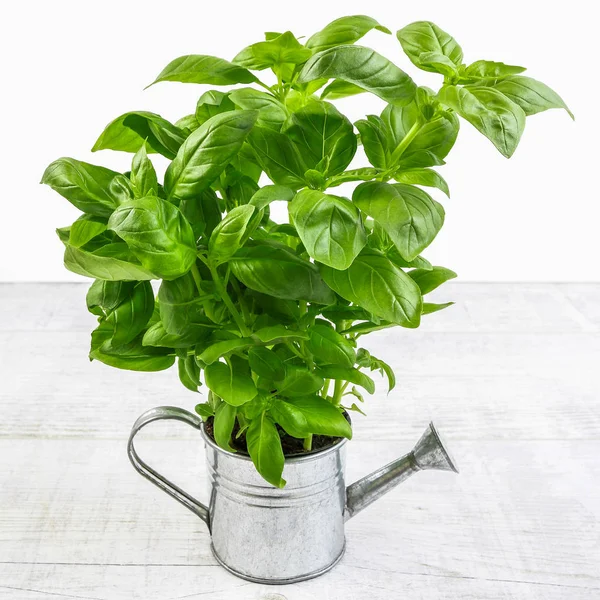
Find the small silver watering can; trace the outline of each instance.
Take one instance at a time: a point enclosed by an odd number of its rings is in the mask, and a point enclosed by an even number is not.
[[[128,444],[128,456],[137,471],[201,518],[207,525],[211,534],[213,553],[218,562],[230,572],[244,579],[265,584],[285,584],[313,578],[330,570],[342,557],[345,547],[344,523],[414,473],[428,469],[458,471],[433,424],[429,425],[411,452],[346,487],[344,476],[346,439],[341,440],[329,448],[312,453],[286,458],[284,472],[287,485],[282,490],[271,486],[257,472],[248,456],[229,452],[217,446],[207,434],[199,417],[185,410],[173,407],[157,407],[140,416],[133,426]],[[164,419],[179,420],[199,429],[204,439],[209,480],[210,503],[207,507],[161,475],[140,459],[133,444],[134,438],[140,429],[150,422]]]

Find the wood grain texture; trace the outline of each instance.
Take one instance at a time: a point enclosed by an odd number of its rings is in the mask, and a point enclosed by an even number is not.
[[[137,475],[126,460],[125,445],[129,427],[140,412],[158,404],[175,404],[191,409],[197,398],[178,384],[176,373],[141,374],[120,371],[87,361],[87,346],[94,321],[85,311],[85,286],[70,284],[0,285],[0,408],[0,599],[89,598],[108,600],[198,598],[249,600],[494,599],[592,600],[600,597],[600,285],[584,284],[453,284],[435,300],[454,299],[459,304],[444,314],[432,315],[418,331],[379,332],[366,346],[376,355],[388,359],[397,370],[399,387],[387,398],[384,386],[364,404],[369,418],[355,418],[355,438],[348,447],[348,482],[407,452],[431,416],[444,431],[461,469],[461,474],[420,473],[347,523],[348,549],[340,566],[318,580],[277,588],[242,582],[217,566],[209,550],[209,536],[202,522]],[[152,464],[199,498],[205,498],[206,479],[198,434],[182,424],[157,423],[140,435],[139,452]]]

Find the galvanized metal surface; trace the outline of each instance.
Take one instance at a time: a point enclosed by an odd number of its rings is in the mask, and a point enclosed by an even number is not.
[[[345,488],[345,439],[320,452],[286,458],[283,477],[288,481],[284,489],[278,489],[265,482],[257,472],[248,456],[223,450],[207,435],[199,417],[177,407],[158,407],[143,414],[134,425],[129,439],[128,454],[133,465],[141,474],[205,521],[211,533],[213,554],[220,564],[233,574],[254,582],[270,584],[287,584],[313,578],[328,571],[340,561],[345,549],[344,522],[414,473],[424,469],[457,470],[432,423],[428,427],[413,451]],[[133,442],[138,431],[147,424],[160,419],[173,419],[183,421],[200,430],[205,443],[210,503],[208,508],[146,464],[137,454]]]

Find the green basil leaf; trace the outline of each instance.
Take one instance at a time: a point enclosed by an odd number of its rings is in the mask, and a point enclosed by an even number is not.
[[[316,266],[285,249],[266,245],[241,248],[230,260],[229,264],[234,275],[247,287],[256,291],[282,299],[303,300],[320,304],[331,304],[336,301],[334,294],[324,283]]]
[[[309,429],[307,420],[302,411],[288,402],[278,399],[272,399],[269,409],[269,412],[275,422],[279,425],[291,436],[302,439],[312,433]]]
[[[183,335],[191,328],[198,326],[209,327],[203,309],[203,301],[212,296],[211,291],[212,286],[207,282],[202,282],[206,287],[205,294],[201,296],[198,291],[191,272],[183,276],[169,281],[162,280],[157,297],[161,320],[167,333],[178,335]]]
[[[232,209],[216,227],[211,235],[208,246],[209,259],[216,265],[220,264],[229,260],[241,246],[243,241],[247,226],[256,210],[254,206],[247,204]]]
[[[69,158],[61,158],[48,165],[42,177],[41,183],[48,185],[71,203],[82,212],[101,217],[109,217],[117,206],[128,201],[133,197],[129,181],[125,176],[109,169]]]
[[[396,326],[394,324],[386,322],[377,323],[369,322],[360,323],[352,326],[345,330],[340,333],[347,334],[351,334],[356,336],[363,335],[376,331],[385,329]]]
[[[309,339],[305,332],[288,329],[282,325],[274,325],[259,329],[252,334],[255,337],[263,343],[275,343],[283,340],[296,339]]]
[[[320,96],[322,100],[326,98],[332,100],[344,98],[364,93],[368,91],[363,88],[355,84],[342,80],[335,80],[323,90]]]
[[[68,244],[76,248],[80,248],[97,236],[106,231],[107,227],[106,219],[91,215],[84,214],[75,221],[71,226],[69,231]]]
[[[158,196],[158,183],[156,173],[152,163],[147,155],[145,142],[140,148],[133,158],[130,179],[133,187],[134,197],[141,198],[150,195]]]
[[[93,314],[102,317],[106,317],[121,304],[131,295],[133,289],[137,282],[130,281],[126,282],[122,281],[111,281],[97,280],[92,283],[86,295],[86,304],[89,311]]]
[[[439,304],[431,303],[423,303],[423,307],[422,314],[424,315],[433,313],[444,309],[450,306],[456,304],[453,302],[448,302]]]
[[[327,49],[314,55],[304,66],[298,78],[298,83],[307,83],[316,79],[329,78],[340,79],[356,85],[380,97],[391,104],[403,106],[411,102],[416,92],[416,86],[410,77],[390,61],[373,50],[360,46],[344,45]]]
[[[379,174],[379,170],[369,167],[365,167],[347,171],[335,176],[328,180],[327,184],[328,188],[335,187],[347,182],[362,181],[366,181],[374,179]]]
[[[302,413],[307,423],[307,427],[310,433],[338,437],[352,438],[352,430],[350,425],[340,410],[328,401],[318,396],[310,395],[297,398],[287,399],[283,403],[289,404]]]
[[[299,235],[309,254],[316,260],[335,269],[347,269],[358,254],[366,244],[366,235],[360,214],[356,207],[347,199],[341,197],[325,194],[316,190],[302,189],[294,198],[288,208]]]
[[[444,211],[442,206],[431,198],[427,193],[413,186],[404,184],[389,184],[381,182],[365,182],[356,188],[353,195],[353,201],[359,208],[381,225],[404,259],[411,261],[433,241],[443,224],[444,220]]]
[[[210,186],[230,161],[240,150],[245,139],[255,122],[258,114],[256,111],[231,111],[210,118],[188,137],[167,169],[165,176],[165,190],[169,200],[176,201],[193,197]]]
[[[203,350],[199,357],[200,360],[208,365],[215,363],[219,358],[232,352],[248,348],[256,343],[252,338],[234,338],[236,339],[224,340],[216,343]]]
[[[218,197],[211,188],[202,191],[197,195],[180,201],[179,208],[181,212],[192,227],[195,239],[199,238],[203,235],[209,237],[221,219],[221,214]]]
[[[354,349],[347,339],[335,331],[332,327],[321,324],[316,324],[309,328],[309,339],[307,343],[307,347],[320,364],[331,364],[349,368],[353,367],[356,357]]]
[[[303,63],[311,57],[312,51],[303,46],[290,31],[286,32],[267,41],[259,42],[251,45],[245,48],[234,58],[232,62],[248,69],[255,70],[262,70],[284,64],[299,64]]]
[[[564,108],[573,120],[574,116],[561,97],[553,90],[548,86],[541,82],[529,77],[523,76],[511,76],[490,85],[496,90],[500,92],[520,107],[525,113],[528,116],[553,108]]]
[[[400,254],[395,246],[393,246],[385,252],[385,255],[397,266],[401,268],[417,268],[425,270],[432,270],[433,268],[430,262],[420,255],[409,261],[405,260]]]
[[[214,432],[215,440],[220,447],[230,452],[235,452],[235,449],[230,446],[231,437],[235,423],[237,411],[237,407],[231,405],[224,402],[216,408],[214,419]]]
[[[219,114],[235,110],[236,107],[230,96],[230,92],[223,92],[216,90],[209,90],[203,94],[199,99],[196,106],[195,116],[198,126],[204,123],[209,119]]]
[[[312,100],[302,108],[292,113],[284,127],[284,132],[295,144],[299,150],[308,169],[315,169],[327,176],[333,176],[343,171],[350,163],[357,149],[357,142],[351,122],[331,104],[326,102]]]
[[[123,239],[144,267],[164,279],[174,279],[186,273],[196,261],[196,247],[192,228],[176,206],[154,196],[148,196],[122,205],[109,218],[109,228]]]
[[[192,324],[187,330],[180,334],[174,334],[167,332],[163,323],[159,321],[151,326],[145,333],[141,343],[146,346],[174,348],[176,349],[193,347],[207,339],[210,334],[211,329]]]
[[[507,65],[501,62],[482,60],[478,60],[466,67],[463,74],[465,78],[474,79],[500,79],[524,72],[526,68],[518,66]]]
[[[257,418],[252,420],[246,432],[246,438],[248,451],[255,467],[262,477],[269,483],[276,487],[281,488],[285,486],[286,482],[282,477],[285,459],[282,448],[279,434],[272,420],[264,413]]]
[[[407,327],[418,328],[422,307],[422,301],[419,289],[413,280],[384,256],[373,251],[364,250],[346,271],[339,271],[323,265],[320,270],[325,282],[342,297],[365,309],[380,318]]]
[[[128,370],[146,372],[161,371],[169,368],[175,363],[175,357],[170,349],[147,347],[142,345],[142,335],[139,336],[127,344],[117,346],[111,343],[110,339],[105,339],[105,334],[101,331],[99,336],[95,336],[103,326],[102,324],[92,335],[92,348],[89,355],[91,360],[97,360],[112,367]],[[98,344],[94,338],[98,339]]]
[[[202,403],[195,406],[195,412],[201,417],[203,421],[214,415],[214,411],[211,405],[207,403]]]
[[[448,154],[454,145],[459,131],[459,121],[455,113],[451,111],[441,111],[432,118],[421,125],[415,137],[405,149],[400,158],[398,165],[401,169],[421,167],[429,167],[444,164],[443,160]],[[383,110],[381,117],[392,137],[394,147],[399,145],[420,116],[420,109],[415,101],[406,107],[400,108],[389,105]]]
[[[222,362],[216,362],[207,366],[204,371],[206,384],[211,391],[232,406],[239,406],[253,399],[257,394],[257,390],[253,380],[249,376],[232,369],[230,365]]]
[[[197,121],[196,114],[191,114],[183,117],[175,122],[175,126],[179,128],[187,135],[198,128],[201,123]]]
[[[231,85],[241,83],[247,84],[259,81],[251,72],[244,68],[217,57],[202,55],[186,55],[171,61],[162,71],[151,85],[163,81],[173,81],[187,83],[218,85]]]
[[[442,176],[435,171],[430,169],[422,168],[420,169],[416,169],[400,170],[394,174],[394,179],[399,182],[402,183],[436,188],[442,191],[449,197],[450,195],[447,183]]]
[[[408,25],[397,32],[397,37],[404,51],[414,65],[426,71],[435,72],[439,72],[433,65],[422,62],[421,55],[425,53],[435,53],[447,57],[454,65],[458,66],[462,63],[463,57],[463,53],[461,48],[454,38],[433,23],[428,21],[419,21]]]
[[[316,373],[326,379],[331,379],[345,381],[353,383],[362,387],[370,394],[375,393],[375,383],[370,377],[354,368],[345,368],[333,365],[326,365],[317,368]]]
[[[408,272],[408,275],[416,282],[420,289],[422,295],[428,294],[447,281],[457,277],[456,273],[453,271],[443,267],[435,266],[430,270],[416,269]]]
[[[285,365],[281,359],[274,351],[264,347],[251,347],[248,352],[248,358],[250,366],[253,372],[259,376],[269,380],[276,381],[283,379],[285,376]]]
[[[148,281],[143,281],[138,283],[129,289],[129,294],[106,317],[106,324],[112,326],[112,345],[117,346],[123,345],[130,342],[140,334],[146,327],[154,311],[154,297],[151,285]]]
[[[456,64],[449,57],[437,52],[424,52],[419,57],[419,61],[422,69],[429,70],[442,74],[448,77],[453,77],[458,74],[459,70]]]
[[[230,94],[231,99],[235,105],[244,110],[257,110],[258,114],[257,125],[278,131],[280,130],[289,113],[284,105],[271,94],[251,88],[234,89]]]
[[[288,202],[292,200],[294,196],[294,191],[288,187],[280,185],[266,185],[259,189],[252,197],[249,202],[250,205],[255,206],[258,210],[262,209],[274,201],[283,201]]]
[[[158,277],[142,266],[133,255],[125,243],[109,243],[92,251],[67,245],[64,254],[64,264],[67,269],[75,273],[92,278],[112,281],[133,280],[147,280],[154,279]]]
[[[490,140],[503,156],[509,158],[515,151],[525,126],[525,114],[522,108],[496,89],[480,86],[468,86],[460,87],[449,85],[443,87],[438,94],[439,101],[454,110]]]
[[[311,371],[305,368],[289,364],[286,364],[286,371],[284,379],[276,383],[277,393],[282,396],[287,397],[295,397],[309,395],[317,392],[323,387],[324,381],[322,377]]]
[[[319,52],[336,46],[343,45],[352,44],[362,38],[365,34],[374,29],[390,35],[392,33],[389,29],[381,25],[373,18],[363,15],[353,15],[339,18],[331,22],[320,31],[311,36],[306,43],[306,47],[311,49],[314,52]]]
[[[108,124],[92,148],[93,152],[104,149],[136,153],[146,141],[150,152],[162,154],[167,158],[173,159],[186,136],[182,129],[166,120],[157,114],[144,111],[136,111],[123,114]]]
[[[178,375],[181,382],[186,388],[193,392],[198,392],[198,388],[200,385],[199,376],[200,378],[200,369],[195,360],[194,356],[186,356],[185,358],[181,357],[178,358]],[[196,409],[197,414],[202,414],[198,410],[198,406],[202,406],[197,404]]]
[[[390,144],[391,141],[385,124],[380,117],[369,115],[366,119],[362,119],[354,122],[360,134],[363,147],[369,161],[372,165],[378,169],[385,170],[389,165],[391,151]]]
[[[304,174],[307,168],[295,144],[284,134],[265,127],[255,126],[248,136],[248,141],[254,152],[258,163],[274,183],[296,189],[305,185]]]

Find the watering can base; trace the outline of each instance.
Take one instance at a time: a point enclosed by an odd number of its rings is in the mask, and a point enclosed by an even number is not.
[[[265,578],[255,577],[238,571],[223,562],[215,550],[213,544],[211,544],[211,550],[214,557],[221,566],[236,577],[252,582],[267,585],[283,585],[295,583],[312,579],[324,574],[331,570],[340,562],[344,555],[346,547],[345,541],[344,545],[340,553],[330,564],[325,567],[312,572],[293,577],[285,578]]]

